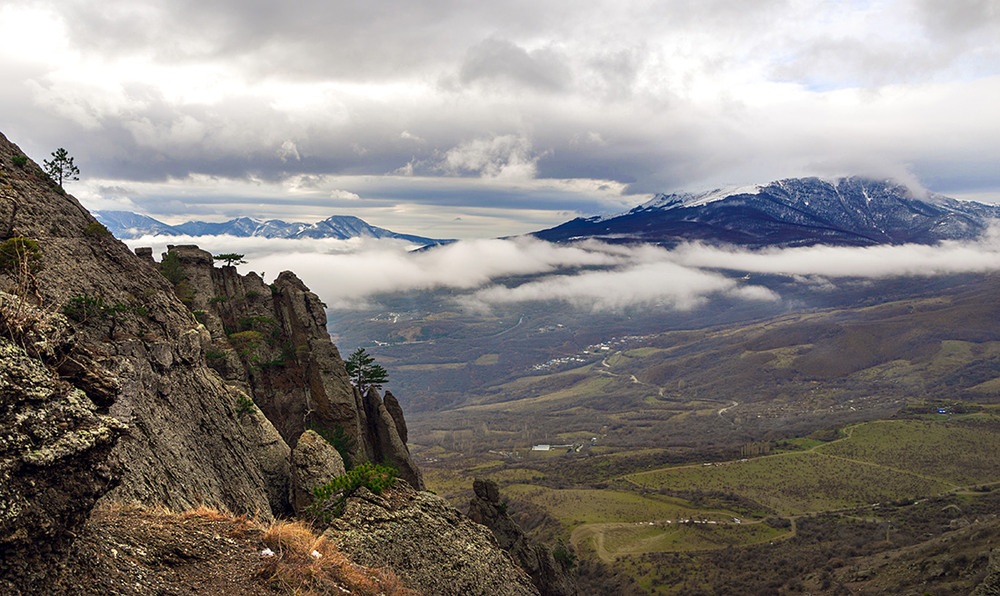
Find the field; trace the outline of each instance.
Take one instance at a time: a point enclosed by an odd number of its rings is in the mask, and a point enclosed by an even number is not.
[[[528,501],[544,508],[551,515],[568,528],[584,524],[619,522],[627,523],[677,521],[696,519],[703,521],[731,521],[737,514],[731,511],[719,510],[701,510],[682,499],[656,495],[643,495],[628,491],[588,489],[553,489],[534,485],[514,484],[504,488],[504,494],[518,500]]]
[[[991,416],[986,418],[968,418],[951,421],[908,420],[904,421],[879,421],[861,425],[853,429],[850,439],[826,445],[817,449],[818,453],[867,463],[885,468],[903,470],[956,485],[972,485],[1000,481],[1000,428],[998,419]]]
[[[738,461],[692,467],[675,468],[632,475],[627,478],[643,488],[658,490],[723,492],[742,495],[783,514],[798,514],[848,508],[901,499],[916,499],[923,495],[937,494],[954,486],[945,482],[904,471],[828,456],[815,452],[781,454],[751,459],[745,462]]]
[[[893,526],[880,521],[909,510],[925,510],[925,503],[953,495],[956,511],[970,506],[1000,480],[1000,408],[969,406],[970,414],[938,413],[934,404],[914,408],[919,417],[859,423],[826,435],[827,440],[802,437],[776,441],[772,455],[731,460],[678,465],[615,476],[606,474],[602,488],[558,488],[541,485],[558,469],[564,477],[580,464],[608,470],[621,463],[662,455],[662,450],[608,451],[606,455],[577,458],[564,454],[516,461],[469,459],[463,464],[477,475],[496,479],[516,521],[541,520],[535,535],[567,542],[580,555],[624,570],[649,592],[679,593],[663,587],[664,567],[648,557],[710,552],[725,549],[750,549],[786,541],[803,541],[798,528],[807,528],[809,537],[819,515],[831,528],[850,527],[864,535],[876,530],[891,535]],[[460,474],[445,474],[439,469],[428,474],[428,484],[467,498]],[[717,573],[692,559],[679,559],[689,574]],[[907,519],[907,530],[913,533],[922,521]],[[919,543],[916,533],[906,539]]]

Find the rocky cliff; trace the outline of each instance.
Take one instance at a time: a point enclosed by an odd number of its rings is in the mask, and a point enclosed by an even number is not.
[[[473,485],[474,494],[469,507],[469,516],[472,520],[489,528],[501,548],[509,553],[517,565],[530,575],[533,582],[542,596],[574,596],[579,594],[579,589],[567,567],[570,553],[563,551],[563,561],[557,560],[552,549],[531,540],[508,514],[505,505],[501,503],[498,486],[493,480],[476,478]]]
[[[370,567],[389,569],[411,586],[426,594],[446,596],[522,596],[537,595],[538,591],[528,576],[506,552],[498,547],[496,540],[487,528],[475,523],[441,498],[427,492],[417,492],[402,482],[378,496],[363,488],[346,499],[343,514],[333,522],[324,535],[357,563]]]
[[[343,362],[326,329],[325,304],[291,272],[283,272],[269,286],[254,272],[241,277],[234,266],[214,267],[212,254],[195,246],[171,246],[159,265],[176,262],[181,272],[175,276],[180,293],[211,336],[211,347],[206,353],[209,364],[230,384],[246,392],[292,448],[304,430],[312,429],[334,440],[348,463],[387,462],[399,471],[399,475],[417,489],[425,487],[419,470],[413,463],[405,443],[406,427],[397,401],[387,392],[385,400],[373,388],[363,395],[351,384]]]
[[[356,461],[389,459],[412,485],[422,489],[422,481],[399,434],[406,429],[393,398],[387,406],[376,392],[361,396],[349,383],[341,360],[326,331],[322,303],[293,275],[285,272],[269,287],[256,275],[239,276],[233,268],[214,268],[209,254],[194,248],[179,251],[186,288],[166,278],[157,264],[132,252],[0,134],[0,358],[0,586],[27,589],[45,580],[42,559],[62,552],[97,500],[184,509],[204,505],[265,518],[289,512],[290,447],[308,424],[343,436],[345,449]]]

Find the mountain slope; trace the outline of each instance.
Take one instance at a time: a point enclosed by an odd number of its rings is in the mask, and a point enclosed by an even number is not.
[[[445,243],[450,241],[399,233],[371,225],[357,217],[336,215],[315,223],[287,222],[275,219],[264,221],[243,217],[220,223],[192,221],[176,225],[169,225],[149,217],[125,211],[96,211],[93,215],[111,231],[117,239],[132,239],[150,235],[186,235],[193,236],[226,235],[241,237],[287,238],[323,238],[346,239],[360,237],[398,239],[426,246]]]
[[[931,195],[925,199],[918,198],[906,187],[894,181],[851,177],[828,181],[816,178],[788,179],[757,186],[715,190],[706,193],[658,195],[651,201],[619,215],[575,219],[556,227],[534,233],[537,238],[557,242],[593,238],[611,242],[646,242],[669,246],[688,241],[756,246],[797,246],[819,244],[862,246],[878,244],[935,243],[944,240],[966,240],[976,238],[986,230],[991,219],[1000,218],[998,206],[959,201],[938,195]]]

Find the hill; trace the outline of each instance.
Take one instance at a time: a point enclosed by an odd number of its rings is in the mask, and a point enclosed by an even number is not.
[[[702,193],[661,195],[625,213],[616,215],[574,219],[559,226],[533,233],[536,237],[557,243],[592,238],[614,243],[645,242],[668,246],[695,241],[755,247],[772,246],[800,246],[818,244],[854,246],[912,243],[931,244],[945,240],[966,240],[976,238],[986,230],[991,220],[1000,217],[1000,207],[956,200],[939,195],[915,193],[897,181],[850,177],[830,181],[817,178],[788,179],[755,186],[714,190]]]

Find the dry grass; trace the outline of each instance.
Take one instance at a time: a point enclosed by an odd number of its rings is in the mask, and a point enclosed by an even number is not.
[[[273,552],[274,556],[263,556],[254,576],[280,593],[298,596],[320,596],[350,594],[362,596],[419,596],[419,593],[405,587],[392,571],[385,569],[373,569],[354,564],[323,536],[319,536],[309,525],[301,521],[278,520],[268,523],[246,515],[235,515],[223,509],[203,505],[181,512],[173,511],[163,506],[147,507],[141,505],[113,502],[102,502],[98,510],[108,514],[123,514],[139,512],[161,518],[181,521],[203,521],[226,524],[229,538],[254,542],[253,548],[259,552],[266,547]],[[215,527],[217,532],[225,529]]]
[[[309,526],[299,521],[275,521],[265,532],[261,541],[276,554],[266,561],[259,572],[259,577],[289,594],[305,596],[342,593],[345,588],[354,594],[365,596],[415,596],[417,593],[403,586],[394,573],[388,570],[371,569],[356,565],[322,536],[317,536]]]

